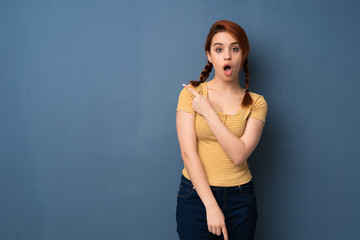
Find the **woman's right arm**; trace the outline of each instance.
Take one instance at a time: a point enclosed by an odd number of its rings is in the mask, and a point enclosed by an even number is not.
[[[227,231],[225,225],[225,218],[211,190],[202,164],[197,149],[197,139],[195,125],[195,116],[196,115],[179,110],[176,115],[176,124],[177,132],[181,153],[182,158],[187,171],[190,176],[192,184],[204,205],[206,209],[208,227],[209,231],[220,236],[221,231],[227,240]]]

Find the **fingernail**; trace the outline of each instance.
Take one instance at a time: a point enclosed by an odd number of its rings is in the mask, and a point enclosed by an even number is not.
[[[182,85],[185,86],[184,82]]]

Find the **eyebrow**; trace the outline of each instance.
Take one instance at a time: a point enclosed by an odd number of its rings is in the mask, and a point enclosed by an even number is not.
[[[224,45],[221,43],[215,43],[214,42],[213,47],[216,45]],[[229,45],[231,45],[240,44],[238,42],[234,42]]]

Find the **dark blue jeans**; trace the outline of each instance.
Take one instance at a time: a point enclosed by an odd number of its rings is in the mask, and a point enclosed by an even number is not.
[[[225,222],[228,233],[229,240],[252,240],[254,237],[258,213],[257,212],[257,205],[253,182],[251,181],[243,185],[231,187],[220,187],[210,186],[215,198],[225,217]],[[193,187],[192,182],[182,175],[178,193],[176,213],[177,231],[181,240],[218,240],[223,239],[222,234],[220,237],[208,231],[206,215],[206,209],[196,191]]]

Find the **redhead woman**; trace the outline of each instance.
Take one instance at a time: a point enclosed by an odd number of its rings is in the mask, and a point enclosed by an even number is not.
[[[183,84],[184,88],[180,92],[177,106],[176,125],[181,154],[184,163],[178,192],[176,213],[177,231],[181,240],[209,240],[213,239],[236,240],[249,240],[254,238],[257,216],[257,205],[252,176],[247,161],[249,157],[256,147],[261,137],[267,113],[267,103],[262,95],[249,90],[249,82],[248,57],[250,49],[247,36],[242,27],[232,21],[222,20],[213,24],[208,35],[205,46],[205,51],[208,61],[204,69],[201,73],[199,81],[190,81],[189,85]],[[243,88],[239,82],[239,76],[243,69],[245,73],[245,83]],[[214,78],[207,81],[209,74],[214,69]]]

